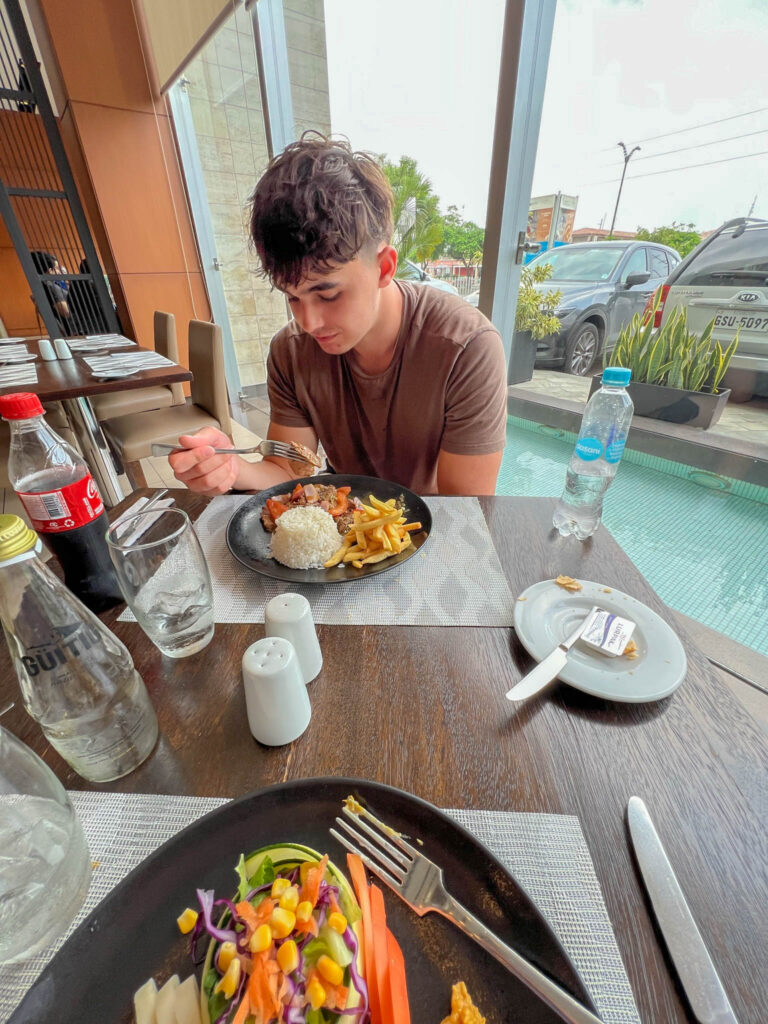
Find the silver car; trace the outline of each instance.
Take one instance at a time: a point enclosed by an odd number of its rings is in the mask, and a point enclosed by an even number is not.
[[[731,387],[736,400],[748,400],[755,392],[768,393],[768,221],[745,218],[739,218],[727,222],[692,251],[671,274],[661,289],[661,300],[655,316],[655,326],[660,327],[677,307],[687,307],[689,328],[698,334],[714,319],[713,339],[726,348],[738,331],[739,343],[723,383],[724,387]],[[646,308],[651,309],[656,292]]]

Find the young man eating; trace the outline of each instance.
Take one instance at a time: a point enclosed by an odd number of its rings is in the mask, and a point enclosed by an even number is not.
[[[461,298],[427,286],[396,281],[397,251],[392,247],[392,193],[384,174],[371,156],[353,152],[347,143],[306,135],[273,160],[256,186],[251,202],[251,235],[265,275],[286,296],[294,318],[272,339],[267,366],[271,415],[268,439],[294,441],[316,451],[320,441],[335,472],[367,475],[394,481],[422,494],[493,494],[504,447],[506,419],[506,369],[501,339],[489,320]],[[206,429],[179,439],[187,450],[169,457],[175,475],[192,490],[209,495],[260,490],[311,472],[307,466],[272,457],[251,464],[234,455],[214,454],[212,448],[232,447],[221,431]]]

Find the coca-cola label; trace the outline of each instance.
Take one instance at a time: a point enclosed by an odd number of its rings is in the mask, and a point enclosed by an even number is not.
[[[84,526],[102,514],[104,507],[97,487],[89,473],[79,480],[58,490],[35,493],[18,492],[18,494],[33,527],[37,532],[50,533],[58,533]]]

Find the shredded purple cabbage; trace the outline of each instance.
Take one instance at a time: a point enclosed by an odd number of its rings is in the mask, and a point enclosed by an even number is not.
[[[233,928],[218,928],[212,921],[212,913],[214,908],[221,904],[228,905],[234,912],[234,905],[228,900],[214,900],[214,890],[205,890],[197,889],[197,896],[201,907],[205,928],[209,935],[222,942],[227,941],[237,942],[237,934]]]
[[[246,901],[250,902],[254,897],[262,892],[267,890],[271,890],[272,886],[272,883],[267,883],[254,889],[249,892],[246,898]]]
[[[345,931],[343,936],[346,944],[353,954],[352,960],[349,965],[350,975],[355,988],[363,1000],[363,1006],[342,1014],[341,1017],[361,1015],[361,1021],[366,1019],[369,1012],[369,1001],[367,984],[358,971],[356,964],[359,946],[356,936],[352,928],[348,926]]]

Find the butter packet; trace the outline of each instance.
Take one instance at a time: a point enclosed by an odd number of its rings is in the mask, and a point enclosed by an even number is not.
[[[595,614],[591,624],[580,639],[586,646],[610,657],[617,657],[622,655],[629,642],[636,625],[632,620],[626,619],[604,610],[599,610]]]

